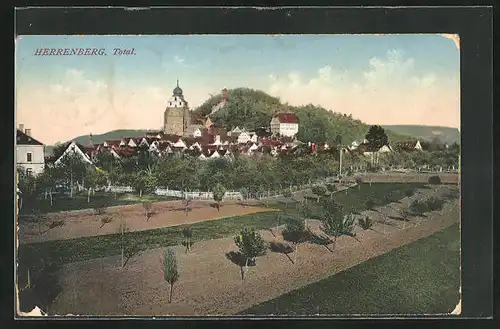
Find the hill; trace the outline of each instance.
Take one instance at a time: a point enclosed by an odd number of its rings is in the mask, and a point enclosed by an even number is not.
[[[268,126],[273,114],[282,109],[295,113],[299,120],[299,131],[297,136],[299,140],[317,142],[330,142],[339,141],[344,144],[349,144],[355,140],[363,140],[369,126],[349,115],[331,111],[316,105],[294,106],[282,103],[279,98],[271,96],[261,91],[247,88],[237,88],[228,91],[229,104],[211,116],[212,121],[221,125],[227,129],[231,129],[237,126],[252,130],[264,126]],[[195,110],[196,115],[203,116],[209,114],[213,106],[221,102],[221,95],[217,95],[210,98]],[[408,135],[394,132],[389,130],[387,134],[391,142],[403,140],[410,138]]]
[[[460,131],[456,128],[436,126],[402,125],[383,125],[384,128],[392,131],[398,134],[410,135],[420,139],[431,140],[436,138],[440,141],[444,143],[451,144],[456,143],[460,144]]]

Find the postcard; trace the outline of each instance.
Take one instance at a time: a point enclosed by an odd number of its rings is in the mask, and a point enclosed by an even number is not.
[[[461,268],[460,260],[460,38],[452,34],[198,35],[20,35],[16,37],[15,98],[17,190],[18,203],[16,269],[18,314],[49,316],[219,316],[446,315],[460,313]]]

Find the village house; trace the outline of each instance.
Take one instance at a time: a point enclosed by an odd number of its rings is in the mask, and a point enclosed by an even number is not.
[[[83,146],[73,141],[69,143],[69,144],[65,150],[54,163],[56,166],[60,164],[66,156],[70,155],[74,155],[84,163],[93,164],[91,157],[88,153],[88,150]]]
[[[282,112],[275,115],[271,120],[270,124],[271,132],[275,135],[286,136],[291,137],[295,136],[298,132],[299,125],[298,120],[295,114],[291,113]]]
[[[44,144],[40,142],[31,136],[31,129],[25,129],[23,124],[19,124],[19,127],[16,131],[16,162],[17,166],[24,169],[28,175],[37,175],[43,172],[45,164],[44,148]]]

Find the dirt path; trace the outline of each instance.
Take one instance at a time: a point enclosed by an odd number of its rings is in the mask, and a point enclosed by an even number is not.
[[[213,202],[193,201],[190,205],[190,210],[186,217],[183,201],[168,201],[152,204],[152,210],[156,213],[146,222],[144,207],[140,204],[124,206],[120,208],[108,209],[104,215],[96,215],[91,211],[67,213],[63,212],[49,215],[44,221],[37,223],[26,221],[21,222],[19,226],[19,243],[23,244],[101,235],[112,234],[118,232],[121,220],[125,221],[130,231],[138,231],[193,223],[260,212],[272,211],[272,209],[258,206],[244,207],[234,202],[225,203],[221,205],[220,211],[209,205]],[[49,229],[49,223],[60,221],[63,225]],[[103,225],[101,220],[106,217],[112,221]]]
[[[61,273],[62,292],[54,302],[51,313],[63,314],[154,315],[232,315],[250,307],[351,267],[396,248],[432,234],[459,221],[459,209],[457,200],[446,203],[441,211],[429,213],[426,218],[415,218],[403,230],[401,222],[388,219],[393,226],[375,224],[372,230],[357,229],[357,239],[346,237],[339,238],[333,254],[320,245],[308,243],[300,245],[296,264],[292,264],[285,255],[268,251],[266,255],[257,258],[257,267],[251,267],[245,280],[241,280],[239,267],[226,258],[226,253],[236,250],[233,240],[229,238],[206,241],[195,244],[192,251],[187,255],[181,247],[171,248],[177,253],[180,279],[174,287],[173,302],[168,304],[169,285],[164,281],[160,258],[163,250],[150,250],[131,259],[124,269],[119,268],[119,257],[110,257],[71,264],[64,267]],[[393,204],[369,213],[380,220],[394,211]],[[278,240],[268,231],[263,231],[263,237],[269,242]],[[309,221],[313,231],[318,229],[317,221]]]

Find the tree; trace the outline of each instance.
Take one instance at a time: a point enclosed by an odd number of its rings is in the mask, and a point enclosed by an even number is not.
[[[372,125],[366,135],[365,138],[367,141],[368,146],[368,150],[374,153],[375,158],[378,153],[375,153],[376,152],[383,146],[388,144],[388,137],[385,131],[381,126],[377,125]],[[372,161],[372,165],[378,161],[374,158]]]
[[[101,172],[95,168],[89,165],[86,169],[85,176],[83,180],[84,184],[83,183],[84,186],[87,190],[87,202],[90,203],[90,198],[91,194],[95,189],[97,186],[101,185],[105,185],[107,181],[106,176]]]
[[[186,247],[186,253],[191,250],[192,244],[192,239],[191,241],[193,234],[193,230],[191,226],[185,226],[182,230],[182,234],[185,240],[184,242]]]
[[[184,209],[185,215],[187,218],[190,209],[189,206],[191,204],[192,200],[192,198],[188,197],[187,196],[184,200]]]
[[[333,184],[328,184],[326,185],[328,192],[328,193],[330,196],[330,198],[333,198],[334,193],[338,190],[337,189],[336,185],[332,183]]]
[[[408,221],[411,216],[411,213],[408,208],[402,208],[399,213],[401,218],[402,218],[403,222],[403,229],[405,229],[405,225],[407,221]]]
[[[356,184],[357,184],[359,190],[361,187],[361,183],[362,185],[363,181],[361,177],[357,176],[355,179]]]
[[[163,266],[164,280],[169,283],[170,287],[169,302],[170,304],[172,302],[172,298],[173,286],[179,279],[179,275],[176,257],[174,253],[171,249],[167,249],[163,255],[163,259],[162,264]]]
[[[439,185],[441,184],[441,180],[440,176],[436,175],[429,177],[428,182],[429,185]]]
[[[304,221],[305,229],[306,230],[308,230],[307,220],[311,217],[313,213],[312,210],[311,206],[310,206],[307,204],[303,204],[299,209],[299,214]]]
[[[321,220],[322,225],[320,227],[322,231],[330,237],[333,237],[333,241],[331,238],[327,241],[328,245],[333,243],[333,249],[335,249],[337,237],[343,236],[343,216],[341,212],[335,213],[325,213]],[[334,250],[326,248],[332,252]]]
[[[126,234],[129,230],[125,221],[122,221],[120,224],[119,229],[118,231],[120,235],[119,244],[121,251],[121,267],[123,268],[125,265],[125,250],[127,246],[126,244],[127,242],[125,238],[125,232]]]
[[[73,152],[69,152],[61,158],[60,162],[55,167],[55,172],[58,177],[65,180],[69,184],[70,190],[70,197],[73,197],[74,182],[82,182],[85,175],[88,164],[83,162],[83,160]]]
[[[294,217],[288,219],[285,229],[283,232],[283,238],[287,241],[291,242],[295,246],[294,258],[293,262],[295,265],[296,261],[298,252],[298,245],[303,242],[308,238],[308,232],[306,229],[305,220],[302,218],[292,218]]]
[[[154,211],[152,209],[152,203],[149,201],[145,201],[141,203],[143,207],[144,208],[146,221],[150,221],[148,220],[154,215]]]
[[[266,243],[258,232],[253,228],[251,229],[245,228],[233,239],[240,252],[244,256],[245,262],[245,271],[246,273],[248,270],[249,261],[255,264],[255,258],[262,255],[266,253]],[[244,279],[244,275],[242,271],[242,279]]]
[[[327,187],[323,184],[319,184],[312,187],[312,191],[316,196],[317,194],[317,200],[318,204],[320,202],[320,198],[323,197],[327,196],[328,192],[328,191]]]
[[[220,211],[220,203],[223,199],[224,195],[225,195],[226,191],[225,187],[222,184],[218,183],[217,183],[212,190],[214,201],[216,202],[217,210]]]
[[[388,137],[385,131],[381,126],[377,125],[372,125],[369,129],[365,137],[368,142],[368,146],[371,151],[377,151],[383,146],[388,144]]]

